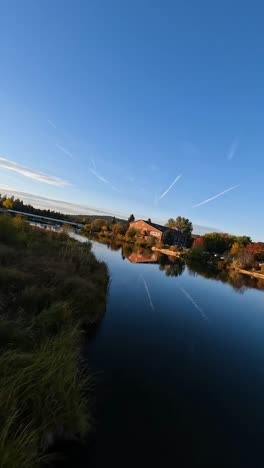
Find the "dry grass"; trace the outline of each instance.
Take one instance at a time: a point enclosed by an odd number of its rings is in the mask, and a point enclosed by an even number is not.
[[[81,370],[80,349],[82,334],[82,325],[99,320],[104,310],[108,280],[107,265],[98,262],[92,253],[90,243],[82,245],[64,235],[31,229],[23,220],[0,215],[0,312],[1,316],[0,331],[0,468],[29,468],[38,467],[44,456],[45,448],[58,437],[84,437],[91,427],[92,421],[89,402],[91,382],[91,378]]]

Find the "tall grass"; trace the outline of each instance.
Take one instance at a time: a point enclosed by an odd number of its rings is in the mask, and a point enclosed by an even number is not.
[[[92,253],[90,243],[82,245],[64,235],[30,229],[23,220],[1,215],[0,220],[0,414],[0,466],[4,468],[24,468],[38,467],[45,456],[45,449],[58,438],[84,437],[92,426],[91,407],[91,391],[92,379],[82,369],[80,358],[80,350],[82,335],[82,324],[92,323],[101,318],[105,305],[108,277],[106,265],[98,262]]]

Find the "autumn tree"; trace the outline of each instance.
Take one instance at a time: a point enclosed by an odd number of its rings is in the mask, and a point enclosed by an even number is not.
[[[119,233],[121,235],[125,235],[126,231],[126,227],[125,225],[121,223],[119,223],[115,224],[112,228],[113,233],[116,237]]]
[[[137,232],[137,230],[136,229],[132,227],[133,228],[128,229],[126,233],[127,238],[130,239],[134,238],[136,236]]]
[[[7,209],[11,209],[13,208],[14,200],[11,198],[7,198],[3,201],[2,206]]]
[[[236,258],[242,251],[243,250],[243,246],[238,242],[234,242],[234,243],[231,248],[230,250],[230,254],[232,258],[233,257]]]
[[[202,250],[202,251],[206,250],[206,241],[204,237],[202,236],[195,238],[192,245],[192,249],[196,249],[198,248]]]
[[[92,229],[100,230],[105,224],[105,220],[100,218],[95,219],[92,223]]]

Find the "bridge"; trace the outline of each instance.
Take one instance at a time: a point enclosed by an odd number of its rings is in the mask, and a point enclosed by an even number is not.
[[[18,210],[6,209],[0,208],[1,213],[2,212],[7,212],[11,214],[16,215],[22,216],[28,218],[30,218],[35,221],[44,222],[51,221],[49,222],[55,223],[61,225],[69,225],[75,228],[82,228],[83,224],[64,220],[60,219],[43,216],[25,212],[17,211]]]

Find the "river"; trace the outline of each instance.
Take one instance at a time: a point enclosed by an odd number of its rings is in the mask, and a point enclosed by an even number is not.
[[[108,264],[111,279],[106,314],[85,349],[90,369],[96,374],[96,391],[97,399],[95,407],[96,429],[91,445],[77,466],[102,467],[152,466],[169,467],[217,467],[259,468],[264,466],[263,454],[264,434],[264,290],[248,286],[248,278],[237,275],[229,283],[214,279],[216,276],[207,272],[207,278],[187,266],[170,263],[166,257],[158,258],[149,253],[129,251],[93,241],[93,250],[97,257]]]

